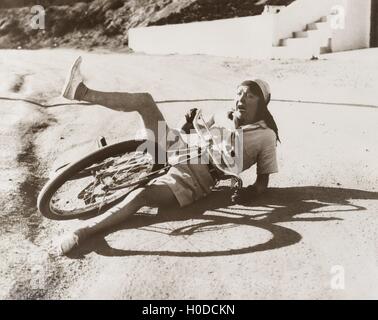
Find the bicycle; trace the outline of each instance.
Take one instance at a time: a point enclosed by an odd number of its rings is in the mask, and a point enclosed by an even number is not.
[[[146,184],[153,179],[165,174],[174,165],[187,162],[189,160],[202,155],[207,155],[210,162],[217,174],[218,180],[226,180],[231,178],[231,186],[235,191],[242,188],[242,181],[237,173],[233,171],[229,160],[230,152],[216,142],[212,133],[200,110],[198,110],[193,120],[193,125],[199,138],[198,144],[191,147],[187,145],[186,154],[180,154],[185,159],[170,163],[163,163],[156,162],[156,155],[167,152],[161,150],[157,143],[146,140],[129,140],[102,147],[77,161],[66,166],[54,177],[48,181],[39,194],[37,202],[38,209],[43,216],[53,219],[70,219],[98,213],[121,200],[131,191]],[[142,150],[141,146],[150,146]]]

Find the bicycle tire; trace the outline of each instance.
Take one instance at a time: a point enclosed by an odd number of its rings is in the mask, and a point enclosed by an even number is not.
[[[89,154],[75,162],[70,164],[45,184],[38,196],[37,205],[39,212],[44,216],[50,219],[59,220],[63,220],[76,218],[94,214],[95,213],[100,213],[101,209],[105,209],[121,200],[130,192],[136,188],[146,183],[152,179],[141,179],[135,182],[134,186],[123,192],[119,191],[119,195],[115,196],[110,200],[105,203],[94,205],[87,210],[72,214],[62,214],[62,212],[58,212],[51,207],[51,202],[56,192],[66,183],[73,180],[82,178],[81,172],[89,167],[109,158],[136,151],[139,146],[146,142],[146,140],[130,140],[106,146]],[[154,154],[151,153],[151,148],[147,148],[147,153],[151,155],[153,159],[152,166],[150,172],[157,172],[164,167],[164,164],[157,163],[155,155],[158,155],[160,150],[155,142]]]

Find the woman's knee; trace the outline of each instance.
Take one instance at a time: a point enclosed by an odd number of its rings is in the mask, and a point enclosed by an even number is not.
[[[129,193],[125,200],[128,204],[131,201],[139,206],[157,207],[168,206],[175,206],[179,204],[171,189],[167,185],[161,184],[152,184],[144,187],[138,188]]]
[[[142,103],[143,106],[147,108],[151,108],[151,106],[157,107],[155,102],[151,94],[147,92],[142,92],[144,93],[137,93],[138,98]]]
[[[144,187],[138,188],[130,192],[125,200],[132,201],[139,204],[143,206],[152,206],[156,203],[154,203],[157,196],[154,194],[155,192],[147,186],[148,187]]]
[[[156,118],[156,120],[159,120],[164,119],[158,107],[151,94],[146,92],[147,93],[139,93],[135,94],[139,102],[139,110],[142,116],[143,117],[152,118]]]
[[[153,184],[147,186],[143,188],[143,190],[138,196],[143,203],[147,206],[154,207],[168,206],[177,204],[177,201],[173,193],[170,188],[166,185],[157,185]]]
[[[142,187],[140,188],[135,189],[129,193],[125,199],[126,200],[131,201],[129,200],[140,202],[144,202],[146,198],[145,194],[146,192],[146,188]]]

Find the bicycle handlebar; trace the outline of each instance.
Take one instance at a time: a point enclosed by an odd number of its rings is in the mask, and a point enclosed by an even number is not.
[[[221,149],[219,144],[215,143],[214,138],[206,122],[203,118],[201,109],[198,109],[195,116],[193,120],[193,125],[195,129],[197,134],[207,147],[207,152],[210,158],[211,163],[219,170],[225,174],[225,175],[230,177],[234,179],[236,183],[236,188],[242,188],[242,181],[238,174],[232,172],[232,168],[228,160],[224,155],[225,151]],[[215,160],[211,150],[210,151],[210,146],[215,147],[221,156],[222,159],[226,166],[226,168],[224,168]],[[202,125],[206,131],[208,135],[207,137],[202,133],[199,122],[202,119]]]

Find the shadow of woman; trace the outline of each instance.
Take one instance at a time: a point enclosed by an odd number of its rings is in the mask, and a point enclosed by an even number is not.
[[[92,251],[104,256],[125,256],[146,255],[196,257],[220,256],[242,254],[276,249],[296,244],[303,238],[297,231],[276,224],[280,223],[301,221],[306,222],[316,222],[342,220],[336,217],[323,217],[324,213],[328,214],[337,212],[364,211],[365,207],[354,204],[352,200],[378,200],[378,193],[351,189],[307,186],[307,187],[271,188],[262,196],[242,205],[232,205],[230,201],[230,190],[225,188],[216,189],[212,194],[188,207],[178,209],[168,208],[163,208],[155,215],[138,214],[132,217],[125,223],[95,237],[70,254],[70,258],[79,258]],[[192,236],[201,233],[209,233],[215,230],[225,230],[229,228],[238,228],[242,226],[258,228],[270,233],[270,238],[259,243],[244,243],[235,248],[224,247],[216,250],[207,250],[198,244],[189,250],[147,249],[118,249],[111,246],[106,239],[107,235],[120,230],[140,230],[168,235],[168,241],[174,241],[178,235],[188,239]],[[178,227],[171,224],[176,222],[186,222]],[[154,227],[159,224],[165,224],[168,228]],[[219,241],[219,244],[228,243]],[[208,234],[208,238],[212,237]]]

